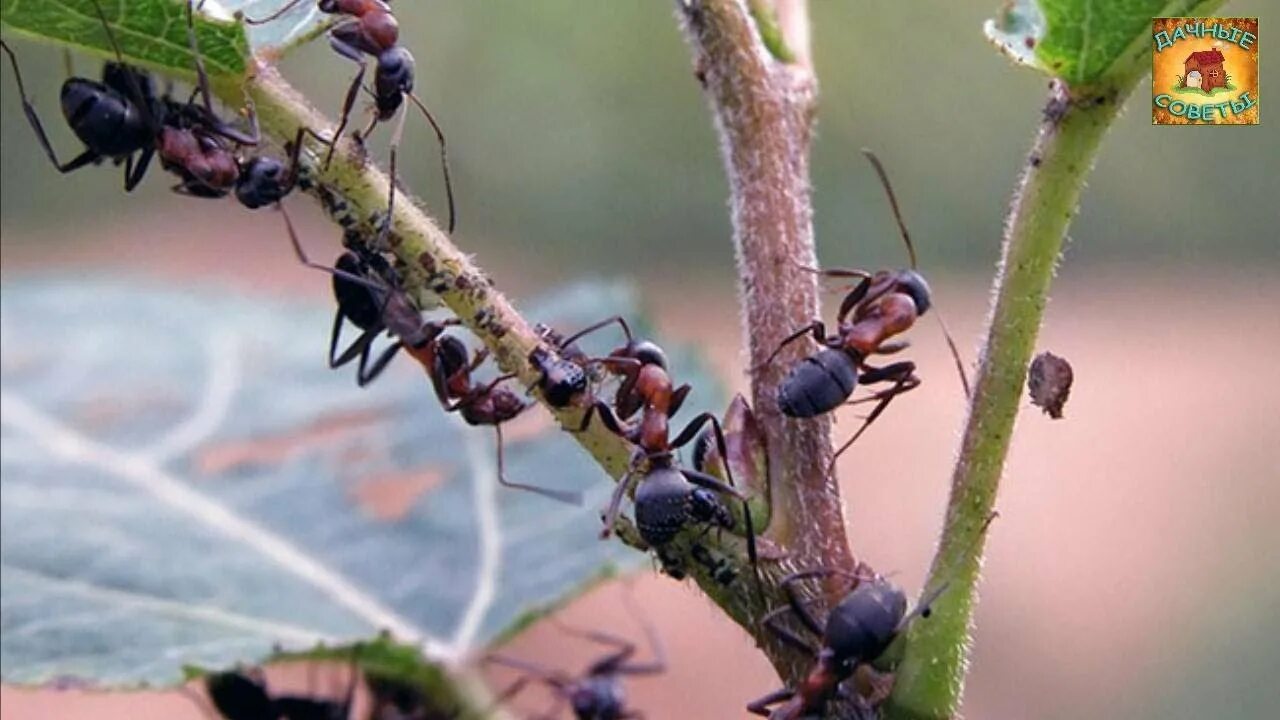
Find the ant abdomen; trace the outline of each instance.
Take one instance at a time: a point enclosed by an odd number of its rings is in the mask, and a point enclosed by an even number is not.
[[[102,155],[113,158],[128,155],[151,142],[152,132],[138,108],[124,96],[104,84],[83,78],[69,78],[62,86],[60,99],[64,117],[78,138],[88,147]]]
[[[844,350],[827,348],[798,362],[779,387],[778,402],[783,413],[791,417],[810,418],[830,411],[842,404],[852,394],[857,383],[857,368],[855,360]]]
[[[634,507],[637,527],[643,539],[651,546],[663,546],[672,540],[678,532],[688,525],[691,508],[691,486],[677,469],[668,467],[654,467],[645,477],[636,490]]]
[[[833,649],[839,658],[854,662],[870,661],[882,654],[898,632],[907,608],[907,601],[903,591],[882,577],[863,581],[832,610],[827,619],[825,645]]]

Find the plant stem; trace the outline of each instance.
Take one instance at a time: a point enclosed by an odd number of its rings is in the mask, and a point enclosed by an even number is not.
[[[1029,156],[1007,220],[1001,264],[995,281],[994,304],[969,414],[955,471],[944,529],[926,588],[946,587],[927,621],[912,623],[886,715],[890,718],[952,718],[958,710],[964,683],[969,633],[986,527],[994,508],[995,498],[1055,266],[1068,227],[1101,140],[1116,115],[1121,100],[1115,93],[1094,96],[1086,103],[1074,104],[1064,85],[1053,82],[1038,136]]]

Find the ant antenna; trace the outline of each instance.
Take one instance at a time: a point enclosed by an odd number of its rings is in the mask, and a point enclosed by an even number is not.
[[[456,215],[455,202],[447,153],[446,143],[444,134],[436,119],[426,106],[412,91],[405,93],[423,114],[433,129],[439,143],[443,178],[446,192],[449,214],[448,233],[453,234],[456,224]]]
[[[910,261],[910,267],[915,270],[917,266],[916,253],[900,211],[900,207],[885,170],[880,160],[870,149],[862,148],[861,152],[865,155],[872,164],[886,192],[895,219],[899,227],[904,242],[907,248]]]
[[[253,19],[240,14],[240,17],[246,25],[258,25],[267,23],[276,19],[284,15],[298,5],[301,0],[291,0],[276,11],[269,15],[263,18]]]
[[[917,256],[901,213],[899,204],[883,165],[874,152],[867,148],[862,148],[861,152],[866,156],[873,166],[887,195],[894,217],[899,227],[903,241],[907,248],[911,269],[917,269]],[[940,327],[954,360],[966,398],[971,397],[971,389],[962,358],[941,314],[935,309]]]
[[[905,627],[908,622],[916,617],[928,617],[932,609],[932,605],[949,587],[952,579],[947,579],[934,590],[924,593],[914,609],[903,618],[899,625],[899,629]],[[999,515],[999,511],[992,511],[987,517],[980,528],[977,535],[966,547],[966,552],[980,542],[984,537],[991,524]]]

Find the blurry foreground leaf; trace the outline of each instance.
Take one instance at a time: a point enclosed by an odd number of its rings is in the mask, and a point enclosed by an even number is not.
[[[35,39],[51,41],[89,52],[108,59],[115,59],[114,52],[97,10],[100,6],[128,63],[195,78],[195,66],[188,39],[185,0],[0,0],[0,24],[6,32],[13,32]],[[199,49],[207,72],[212,76],[242,76],[245,72],[249,45],[239,24],[215,21],[196,15],[196,31]]]
[[[313,38],[326,27],[333,17],[320,11],[316,0],[300,0],[286,12],[273,20],[262,24],[245,25],[251,46],[255,52],[280,53],[291,47]],[[287,4],[290,0],[208,0],[205,5],[205,12],[216,16],[233,17],[235,13],[242,13],[244,17],[255,20],[268,18]]]
[[[1220,0],[1201,2],[1188,0],[1007,0],[996,18],[987,21],[984,28],[989,39],[1014,59],[1065,81],[1076,91],[1086,91],[1095,86],[1120,86],[1150,70],[1151,21],[1153,17],[1176,17],[1202,14],[1222,4]]]
[[[0,449],[0,653],[5,681],[32,682],[73,675],[108,684],[175,682],[182,664],[216,669],[269,657],[278,643],[285,650],[354,642],[388,631],[396,641],[422,647],[432,659],[451,659],[487,643],[535,609],[579,590],[615,563],[643,561],[641,555],[598,539],[599,514],[614,485],[570,437],[554,429],[542,408],[531,408],[507,431],[507,474],[513,480],[586,493],[585,506],[574,507],[496,485],[494,433],[443,413],[419,367],[401,357],[371,387],[357,388],[352,367],[332,372],[323,360],[332,314],[322,306],[239,299],[216,293],[80,280],[7,282],[2,289],[3,422]],[[527,307],[528,316],[568,330],[613,313],[635,315],[632,294],[616,285],[577,285]],[[697,386],[691,406],[713,399],[712,383],[691,369],[689,352],[677,347],[669,354],[679,376]],[[591,353],[618,343],[604,331],[583,345]]]

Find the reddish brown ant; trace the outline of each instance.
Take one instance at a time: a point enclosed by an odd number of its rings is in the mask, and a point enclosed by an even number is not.
[[[881,655],[916,616],[928,618],[933,604],[949,586],[949,580],[926,594],[909,614],[906,597],[902,590],[883,577],[870,572],[864,566],[854,573],[828,568],[822,568],[791,573],[779,583],[788,596],[788,604],[766,613],[760,623],[784,642],[813,656],[815,665],[796,687],[777,690],[747,704],[748,712],[775,720],[795,720],[821,712],[828,701],[838,696],[873,706],[884,699],[884,683],[872,680],[872,694],[869,700],[841,686],[853,676],[859,665],[872,662]],[[802,581],[833,576],[848,578],[854,585],[821,621],[796,591],[796,585]],[[779,622],[785,613],[791,613],[807,631],[820,639],[819,648]],[[978,531],[973,543],[979,543],[998,514],[992,511]],[[768,706],[785,703],[770,712]]]
[[[288,216],[283,214],[291,242],[300,263],[333,275],[333,288],[338,307],[330,341],[329,365],[336,368],[358,358],[357,381],[362,386],[376,379],[402,349],[423,367],[429,378],[437,398],[447,412],[458,412],[466,423],[473,426],[493,426],[496,434],[498,479],[501,485],[534,492],[569,504],[581,504],[580,492],[555,490],[507,481],[505,473],[504,445],[501,424],[514,418],[529,406],[512,391],[499,385],[515,375],[503,375],[484,385],[473,384],[471,376],[489,355],[484,349],[469,358],[467,347],[456,337],[444,334],[448,327],[461,324],[456,318],[435,321],[425,320],[406,292],[400,288],[393,270],[384,258],[352,240],[346,243],[349,249],[340,256],[334,268],[313,261],[308,257]],[[349,320],[364,332],[339,355],[337,349],[344,320]],[[395,340],[370,363],[372,342],[384,330]]]
[[[431,126],[439,142],[443,177],[449,212],[448,232],[453,233],[456,224],[454,199],[444,134],[436,119],[423,102],[413,93],[414,77],[414,58],[408,50],[398,44],[399,32],[398,23],[389,5],[383,0],[317,0],[317,8],[324,13],[344,17],[328,31],[330,45],[337,53],[358,65],[359,69],[347,92],[338,124],[331,139],[325,161],[327,168],[339,140],[344,132],[367,70],[366,55],[375,58],[376,64],[373,94],[376,112],[368,127],[356,136],[358,141],[365,140],[379,123],[392,120],[407,97],[416,105]],[[387,217],[384,233],[389,231],[394,204],[396,180],[396,155],[402,134],[404,119],[402,114],[389,145],[390,183]],[[248,25],[264,24],[280,17],[298,5],[303,0],[292,0],[267,17],[255,19],[243,18]]]
[[[921,381],[915,374],[916,366],[913,361],[900,361],[879,368],[868,363],[870,356],[896,353],[908,348],[909,342],[890,340],[907,331],[932,307],[931,292],[927,282],[916,270],[916,254],[886,172],[874,153],[864,149],[885,190],[910,258],[910,269],[884,270],[873,273],[858,269],[812,270],[828,278],[857,278],[861,281],[843,298],[837,316],[837,333],[828,336],[823,321],[817,320],[783,340],[767,362],[771,362],[789,343],[810,335],[825,348],[797,363],[779,386],[778,403],[783,413],[791,417],[806,418],[823,414],[845,404],[857,385],[892,382],[893,386],[847,404],[870,402],[877,403],[856,433],[836,451],[831,464],[878,418],[894,397],[918,387]],[[943,333],[954,357],[966,395],[970,393],[968,382],[955,344],[943,324]]]
[[[656,630],[637,610],[629,600],[627,605],[642,625],[653,658],[646,662],[631,661],[637,649],[635,643],[604,632],[577,629],[555,622],[562,632],[611,648],[609,652],[593,662],[579,676],[571,676],[528,661],[492,654],[485,657],[484,662],[516,669],[524,674],[496,696],[495,705],[508,701],[533,682],[543,683],[555,693],[556,705],[540,717],[553,718],[567,702],[578,720],[621,720],[645,717],[642,713],[628,709],[622,681],[624,677],[660,674],[666,670],[667,664],[664,647]]]
[[[564,339],[567,346],[586,334],[616,322],[623,331],[627,342],[605,357],[588,359],[590,363],[599,364],[623,377],[612,406],[598,399],[589,406],[578,431],[585,431],[596,415],[609,431],[638,446],[628,470],[616,486],[605,514],[602,537],[609,537],[617,521],[623,496],[635,485],[634,504],[637,529],[645,542],[659,551],[694,521],[732,530],[737,526],[733,514],[718,498],[725,495],[742,502],[749,560],[758,575],[755,533],[747,497],[735,488],[731,470],[726,470],[727,484],[704,472],[680,466],[674,452],[696,438],[703,426],[710,424],[721,456],[727,458],[727,447],[720,421],[713,413],[705,412],[693,418],[673,440],[669,437],[670,418],[679,410],[692,387],[687,384],[675,388],[668,374],[666,354],[653,342],[636,340],[624,319],[615,315]],[[638,412],[639,421],[627,424],[627,420]]]

